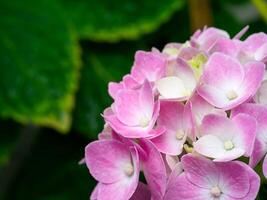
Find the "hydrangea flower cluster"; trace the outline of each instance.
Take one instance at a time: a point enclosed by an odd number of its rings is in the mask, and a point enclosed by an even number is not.
[[[260,176],[252,169],[263,160],[263,175],[267,177],[267,75],[265,67],[267,60],[267,35],[263,33],[252,34],[244,40],[239,40],[247,30],[247,26],[231,39],[226,31],[211,27],[195,32],[188,42],[182,43],[168,43],[161,52],[154,48],[149,52],[137,51],[131,72],[123,77],[122,81],[118,83],[113,82],[109,83],[108,92],[115,102],[102,113],[105,123],[104,129],[99,135],[99,139],[89,144],[85,149],[85,162],[91,174],[98,182],[90,198],[92,200],[223,200],[254,200],[259,190],[260,184]]]

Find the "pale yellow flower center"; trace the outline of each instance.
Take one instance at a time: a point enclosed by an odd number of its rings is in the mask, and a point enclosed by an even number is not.
[[[178,140],[182,140],[184,136],[185,135],[183,130],[178,130],[176,133],[176,139]]]
[[[215,197],[220,197],[221,193],[221,191],[219,187],[218,186],[214,186],[211,190],[212,191],[210,191],[212,196]]]
[[[226,98],[227,96],[228,100],[233,100],[237,98],[238,97],[237,93],[233,90],[228,91],[226,94]]]
[[[132,176],[134,172],[134,169],[132,164],[128,164],[124,166],[124,171],[127,176]]]
[[[232,141],[228,140],[229,141],[224,142],[224,146],[225,150],[232,150],[234,147],[234,145]]]

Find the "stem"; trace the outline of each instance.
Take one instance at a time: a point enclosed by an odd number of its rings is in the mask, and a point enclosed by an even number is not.
[[[202,28],[207,25],[208,26],[212,25],[212,14],[210,5],[209,0],[189,0],[189,10],[190,20],[191,32],[193,32],[198,29]]]
[[[10,158],[9,162],[2,170],[0,174],[0,199],[4,199],[7,194],[9,190],[11,185],[16,178],[23,163],[30,153],[33,146],[40,132],[40,128],[36,126],[32,125],[29,125],[22,129],[22,130],[16,146]]]

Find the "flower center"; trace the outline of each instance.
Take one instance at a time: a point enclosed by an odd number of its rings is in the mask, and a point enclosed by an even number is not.
[[[139,124],[141,127],[145,127],[148,126],[149,122],[149,119],[146,117],[142,117],[139,122]]]
[[[183,130],[178,130],[176,133],[176,139],[178,140],[182,140],[184,136],[185,135]]]
[[[228,150],[226,151],[231,150],[234,148],[234,145],[232,141],[229,140],[225,142],[224,145],[225,150]]]
[[[132,164],[128,164],[124,166],[124,171],[127,176],[132,176],[134,172],[134,169]]]
[[[227,96],[228,100],[233,100],[237,98],[238,97],[237,93],[233,90],[228,91],[226,94],[226,98]]]
[[[214,186],[211,190],[212,191],[210,191],[212,196],[215,197],[219,197],[221,195],[221,191],[219,187],[218,186]]]

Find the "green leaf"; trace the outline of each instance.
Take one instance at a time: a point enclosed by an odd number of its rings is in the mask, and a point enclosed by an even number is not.
[[[125,74],[129,73],[134,59],[134,53],[137,49],[136,44],[128,43],[122,43],[124,44],[112,45],[97,45],[89,44],[90,49],[85,50],[84,55],[84,65],[81,73],[82,75],[80,83],[80,88],[77,94],[76,101],[76,105],[74,115],[73,128],[77,131],[83,133],[88,137],[95,138],[99,132],[103,128],[104,122],[100,114],[102,113],[105,108],[111,105],[112,101],[108,94],[107,90],[109,81],[120,81]]]
[[[171,0],[159,1],[147,0],[143,1],[129,0],[112,1],[108,0],[80,0],[76,1],[72,0],[60,0],[78,33],[81,38],[89,39],[93,40],[114,42],[123,39],[136,39],[142,34],[151,32],[155,30],[163,23],[167,21],[175,11],[181,8],[184,3],[184,0]]]
[[[6,0],[0,2],[0,70],[0,116],[6,118],[12,118],[23,123],[32,123],[52,127],[62,132],[68,131],[71,120],[70,113],[74,104],[73,95],[76,90],[78,78],[79,54],[79,49],[73,34],[66,23],[66,19],[62,14],[61,7],[52,0],[43,0],[39,1],[29,0],[22,1],[16,0],[12,1]]]

